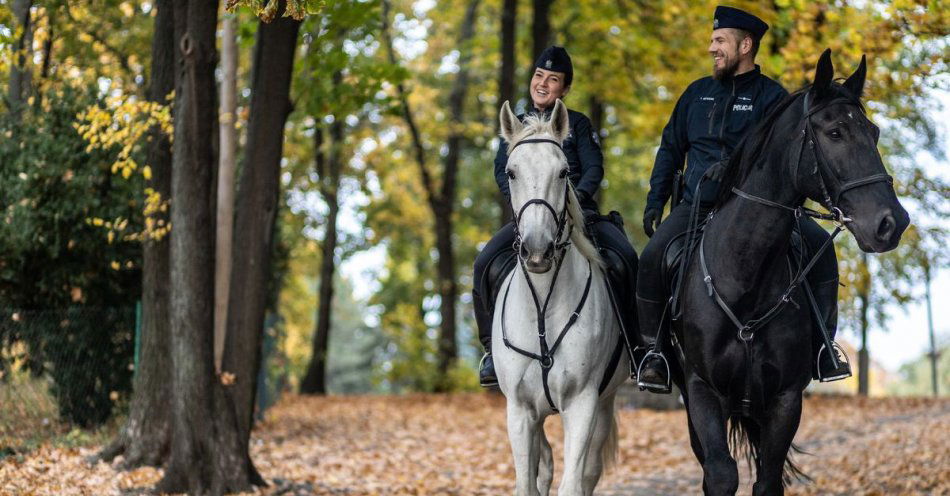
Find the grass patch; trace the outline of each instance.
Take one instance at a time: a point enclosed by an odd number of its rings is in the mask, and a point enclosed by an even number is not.
[[[117,432],[122,420],[122,416],[114,416],[105,424],[94,429],[82,429],[60,420],[56,402],[50,391],[50,380],[44,376],[35,377],[25,371],[8,368],[0,379],[0,460],[10,456],[19,456],[28,453],[45,444],[61,447],[73,447],[105,444]]]

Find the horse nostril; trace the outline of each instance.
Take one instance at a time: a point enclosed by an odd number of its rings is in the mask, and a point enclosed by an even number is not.
[[[529,255],[528,249],[527,248],[523,242],[520,246],[520,255],[522,259],[527,259]]]
[[[888,213],[882,219],[878,227],[876,234],[877,239],[883,241],[889,241],[894,233],[896,225],[896,222],[892,214]]]
[[[544,253],[544,257],[545,259],[549,259],[553,257],[554,253],[554,243],[552,242],[548,243],[547,247]]]

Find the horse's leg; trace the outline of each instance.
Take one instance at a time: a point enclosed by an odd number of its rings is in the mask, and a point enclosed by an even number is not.
[[[564,469],[563,476],[558,492],[559,496],[580,496],[585,494],[583,490],[583,481],[584,469],[594,428],[594,416],[598,408],[598,397],[596,387],[588,389],[572,399],[568,407],[562,413],[562,419],[564,426],[565,443],[564,452]]]
[[[723,399],[698,377],[693,376],[687,379],[687,386],[689,399],[687,408],[693,430],[702,450],[701,462],[704,474],[703,485],[704,493],[708,495],[734,495],[738,488],[739,480],[737,466],[729,451],[727,431],[727,408]]]
[[[539,454],[540,449],[539,430],[543,428],[543,422],[534,411],[519,404],[515,401],[508,400],[507,421],[508,433],[513,455],[516,474],[516,488],[515,495],[520,496],[539,496],[537,483]]]
[[[800,422],[802,407],[802,393],[796,390],[782,392],[773,400],[764,414],[760,440],[759,455],[759,468],[753,490],[754,496],[767,495],[780,495],[784,493],[782,478],[785,464],[792,442]]]
[[[539,492],[541,496],[548,496],[553,478],[553,459],[551,446],[542,425],[539,431],[540,451],[540,455],[537,484]]]
[[[617,442],[616,423],[614,415],[614,405],[615,393],[601,400],[594,418],[594,427],[583,472],[583,489],[586,496],[591,496],[606,466],[611,465],[612,459],[615,454]]]

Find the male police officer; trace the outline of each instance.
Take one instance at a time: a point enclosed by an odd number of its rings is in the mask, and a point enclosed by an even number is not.
[[[623,292],[625,300],[635,293],[633,281],[637,270],[637,255],[622,229],[616,224],[600,217],[594,196],[603,177],[603,158],[597,132],[584,114],[568,109],[570,132],[562,147],[569,166],[568,173],[581,206],[589,220],[588,232],[592,235],[607,263],[609,275],[614,279],[621,278],[614,290]],[[474,263],[473,305],[479,330],[479,339],[487,351],[480,364],[479,378],[482,386],[489,387],[497,384],[490,349],[494,302],[492,284],[498,284],[513,264],[514,223],[509,223],[499,230],[480,252]],[[573,70],[571,59],[564,48],[552,45],[540,54],[535,64],[535,71],[529,85],[529,94],[532,104],[532,113],[548,117],[558,98],[563,99],[571,89]],[[510,197],[507,173],[507,144],[500,140],[494,164],[495,179],[503,195]],[[620,308],[624,329],[631,333],[635,328],[634,308]],[[524,114],[517,116],[523,120]],[[628,335],[629,340],[636,338]]]
[[[744,135],[772,109],[787,93],[778,83],[762,74],[754,59],[768,25],[757,17],[738,9],[720,6],[715,11],[709,52],[713,59],[713,75],[693,82],[680,98],[664,131],[652,174],[643,221],[644,232],[652,238],[643,251],[637,280],[637,304],[641,331],[646,342],[652,341],[660,326],[669,295],[661,266],[666,248],[672,239],[687,230],[692,203],[699,202],[700,219],[704,218],[718,194],[718,183],[730,154]],[[832,338],[837,320],[837,262],[833,250],[827,250],[808,277]],[[662,354],[666,339],[657,339],[652,353],[648,354],[641,366],[638,381],[640,387],[654,392],[665,393],[670,391],[668,369]],[[669,216],[660,224],[661,211],[677,184],[673,180],[686,161],[684,203],[672,206]],[[829,353],[820,353],[823,362],[817,368],[823,381],[840,379],[850,376],[850,369],[845,361],[834,367]],[[818,246],[830,236],[813,220],[803,222],[803,236],[808,246]]]

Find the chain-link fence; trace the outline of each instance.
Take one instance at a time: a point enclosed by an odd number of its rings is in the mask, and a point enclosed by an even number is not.
[[[137,320],[136,307],[90,307],[77,305],[58,309],[25,310],[17,309],[0,309],[0,455],[18,450],[21,444],[71,430],[76,427],[87,428],[103,425],[128,399],[134,370]]]

